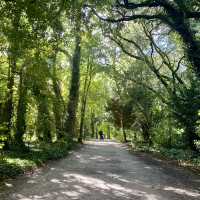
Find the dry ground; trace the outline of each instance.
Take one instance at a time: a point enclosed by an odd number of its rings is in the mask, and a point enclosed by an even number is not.
[[[6,181],[4,185],[0,189],[0,199],[3,200],[86,200],[200,200],[200,177],[188,171],[178,168],[172,166],[164,165],[162,163],[139,157],[128,152],[126,146],[113,142],[100,142],[90,141],[82,148],[73,152],[69,156],[62,160],[49,163],[47,167],[38,171],[31,175],[23,176],[13,180]]]

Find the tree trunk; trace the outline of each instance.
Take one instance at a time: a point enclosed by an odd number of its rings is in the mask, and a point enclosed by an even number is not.
[[[81,116],[80,125],[80,129],[78,141],[80,143],[84,142],[82,141],[83,139],[83,135],[84,123],[85,111],[85,105],[83,105],[84,108],[81,109]]]
[[[38,139],[44,141],[48,143],[51,143],[52,141],[51,133],[50,116],[48,108],[48,100],[46,96],[42,94],[40,94],[37,98],[38,104],[38,108],[37,125],[37,129]]]
[[[169,142],[169,147],[172,148],[173,144],[173,137],[172,130],[173,132],[172,125],[172,120],[170,116],[168,119],[168,128],[169,136],[169,140],[168,144]]]
[[[92,133],[91,137],[94,138],[95,136],[95,120],[94,122],[95,115],[93,112],[91,115],[91,129]]]
[[[63,127],[62,119],[63,115],[63,113],[62,104],[58,98],[60,98],[56,95],[56,91],[54,89],[55,98],[54,96],[53,105],[53,110],[55,121],[56,133],[58,141],[59,140],[63,138],[64,138]],[[53,84],[55,84],[54,82]]]
[[[76,118],[76,114],[78,106],[79,95],[80,79],[80,70],[81,50],[81,11],[79,11],[76,15],[75,34],[75,48],[72,60],[72,68],[71,85],[69,95],[69,99],[67,107],[67,113],[65,125],[65,130],[69,141],[72,141],[74,136],[75,136],[77,119]]]
[[[125,129],[123,127],[123,132],[124,142],[127,143],[127,138]]]
[[[185,14],[186,16],[185,10],[182,9],[180,5],[183,5],[179,1],[179,8],[177,8],[171,4],[164,1],[162,3],[166,11],[168,19],[163,21],[168,25],[180,35],[186,47],[186,52],[188,56],[188,58],[192,65],[197,77],[200,78],[200,46],[199,42],[200,42],[195,36],[193,31],[191,30],[191,26],[189,20],[191,19],[186,19]]]
[[[6,96],[6,100],[2,107],[2,117],[1,122],[3,125],[3,131],[1,131],[1,134],[6,136],[7,138],[6,142],[5,143],[4,149],[8,149],[9,147],[9,143],[11,139],[10,133],[12,125],[13,107],[13,92],[14,82],[16,67],[16,59],[14,56],[10,56],[9,59],[8,79],[7,86],[8,91]]]
[[[53,106],[53,110],[55,121],[56,132],[57,138],[58,140],[64,138],[63,127],[63,118],[64,106],[64,102],[62,97],[60,88],[59,83],[57,79],[56,72],[56,54],[55,54],[53,62],[53,67],[52,65],[53,71],[52,75],[53,89],[54,93]]]
[[[88,128],[85,124],[83,131],[83,138],[85,141],[88,135]]]
[[[81,100],[81,114],[80,125],[80,129],[78,141],[81,143],[82,143],[83,136],[83,132],[84,124],[85,114],[87,99],[87,92],[89,91],[86,91],[88,79],[87,74],[84,82],[84,89],[83,94]]]
[[[107,139],[110,139],[110,126],[108,124],[107,131]]]
[[[98,127],[96,125],[96,132],[95,130],[96,135],[96,139],[98,139]]]
[[[148,144],[150,146],[152,143],[150,135],[150,127],[148,123],[142,123],[141,125],[142,131],[144,142]]]
[[[8,91],[6,96],[6,100],[3,107],[3,111],[2,122],[5,128],[3,131],[3,134],[6,135],[7,139],[4,146],[4,150],[9,148],[9,142],[11,141],[11,137],[10,133],[12,126],[12,119],[14,110],[13,99],[14,88],[15,80],[15,75],[17,68],[17,56],[19,55],[20,49],[20,41],[16,40],[18,39],[12,36],[14,35],[18,36],[19,30],[19,23],[21,16],[21,9],[17,9],[15,13],[12,18],[11,22],[10,33],[12,34],[7,34],[7,38],[9,43],[8,62],[9,62],[8,76],[7,87]]]
[[[134,138],[135,144],[137,141],[137,133],[138,132],[134,131]]]
[[[179,33],[182,38],[184,43],[186,47],[186,51],[188,58],[191,63],[198,78],[200,78],[200,45],[200,41],[199,41],[195,38],[194,34],[187,23],[182,20],[182,22],[178,22],[180,21],[174,23],[175,25],[173,28]]]
[[[17,109],[17,114],[16,129],[15,140],[16,144],[20,149],[24,149],[25,147],[25,145],[23,141],[23,135],[25,134],[26,130],[26,117],[27,99],[27,89],[25,85],[23,73],[23,67],[20,72],[20,80],[18,90],[19,97]]]
[[[52,142],[51,129],[49,115],[48,105],[43,106],[44,105],[44,103],[41,108],[40,106],[41,109],[42,107],[41,111],[43,111],[44,126],[42,127],[44,128],[43,131],[43,137],[44,141],[50,143]]]
[[[185,128],[185,142],[184,140],[186,148],[190,148],[189,149],[196,152],[200,150],[197,149],[197,146],[195,144],[195,140],[200,140],[200,137],[196,134],[196,130],[195,126],[191,126],[191,124],[189,124],[188,127]]]
[[[87,72],[84,82],[83,94],[81,100],[81,116],[80,127],[80,131],[78,140],[81,144],[82,143],[83,135],[83,129],[85,117],[86,106],[87,104],[87,99],[91,83],[92,77],[91,66],[89,62],[90,62],[88,58]]]
[[[123,133],[123,137],[124,143],[127,143],[127,137],[125,129],[123,122],[123,119],[121,119],[121,128]]]

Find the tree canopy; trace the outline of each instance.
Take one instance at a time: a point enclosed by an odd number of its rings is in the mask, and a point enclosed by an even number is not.
[[[200,136],[199,127],[200,95],[200,4],[198,0],[122,0],[98,1],[80,0],[72,1],[56,0],[52,1],[42,0],[28,0],[10,1],[2,0],[0,4],[0,85],[1,92],[0,99],[0,139],[2,151],[30,151],[30,144],[53,144],[59,141],[66,141],[72,143],[77,140],[82,143],[86,138],[98,138],[99,131],[103,131],[109,138],[113,137],[125,142],[129,141],[157,148],[165,147],[170,148],[180,148],[198,152]]]

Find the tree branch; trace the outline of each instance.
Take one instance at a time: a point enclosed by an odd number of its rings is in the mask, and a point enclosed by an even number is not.
[[[158,1],[156,0],[147,0],[141,3],[131,3],[127,0],[122,1],[124,2],[123,4],[118,0],[117,1],[117,6],[128,9],[134,9],[147,7],[150,8],[155,7],[153,8],[158,7],[160,7],[160,5]]]
[[[116,19],[112,18],[108,18],[100,16],[96,11],[94,8],[90,7],[91,8],[93,13],[100,19],[104,21],[110,22],[112,23],[116,23],[126,21],[130,21],[138,19],[153,20],[157,19],[169,23],[167,19],[167,16],[160,14],[151,15],[141,14],[136,14],[128,16],[124,16]]]

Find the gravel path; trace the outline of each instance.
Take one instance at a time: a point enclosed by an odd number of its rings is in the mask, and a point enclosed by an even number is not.
[[[130,154],[127,150],[125,146],[114,142],[98,142],[90,141],[82,148],[73,152],[66,158],[59,161],[51,162],[48,166],[41,170],[36,172],[32,175],[20,177],[15,180],[7,181],[4,186],[0,188],[0,200],[86,200],[195,200],[200,199],[200,177],[191,173],[191,172],[161,164],[159,161],[153,161]]]

